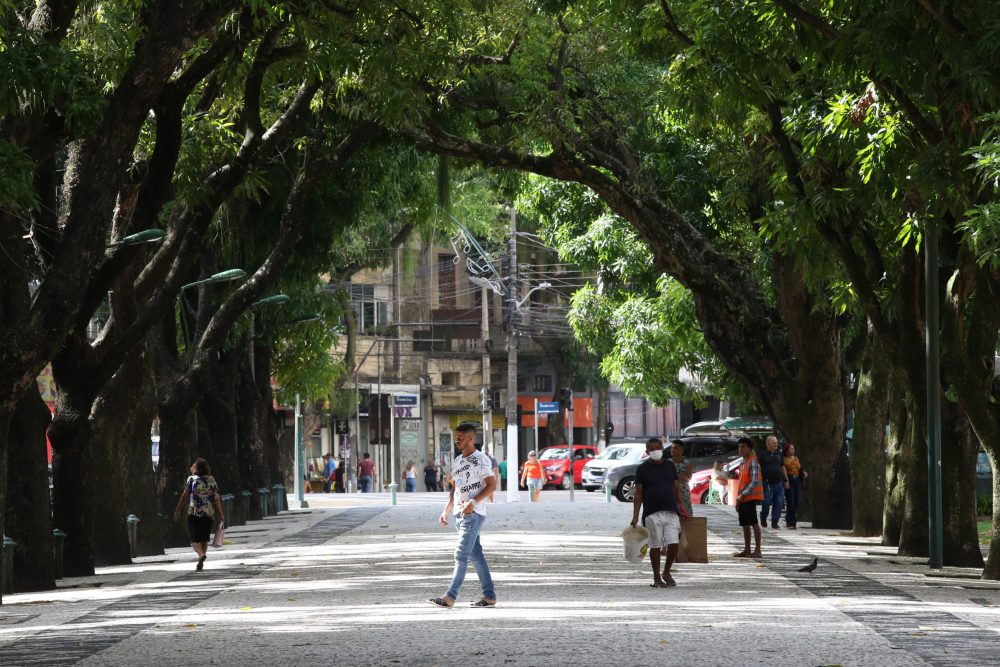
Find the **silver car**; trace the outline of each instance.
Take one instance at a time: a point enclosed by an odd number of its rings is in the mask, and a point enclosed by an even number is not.
[[[619,458],[596,466],[602,473],[597,483],[602,486],[606,479],[611,485],[612,491],[618,499],[624,502],[631,502],[634,498],[635,488],[634,479],[635,471],[639,464],[647,458],[645,443],[633,443],[618,443],[612,446],[626,448],[625,452],[618,454]],[[596,469],[591,477],[592,481],[597,475]],[[588,483],[585,478],[584,484]],[[586,476],[586,467],[584,472]]]
[[[583,469],[581,477],[582,487],[586,490],[592,492],[602,487],[606,471],[616,466],[633,461],[638,461],[641,453],[645,451],[645,444],[636,442],[610,444],[596,457],[587,462]]]

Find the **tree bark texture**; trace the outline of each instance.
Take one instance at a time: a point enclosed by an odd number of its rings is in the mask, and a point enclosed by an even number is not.
[[[48,432],[53,451],[53,524],[67,534],[64,545],[64,575],[69,576],[88,576],[94,574],[94,557],[91,543],[93,532],[94,485],[91,476],[93,469],[90,449],[87,445],[90,435],[89,414],[92,402],[85,397],[81,397],[60,391],[57,395],[55,415]]]
[[[882,522],[882,545],[899,547],[905,506],[905,496],[908,450],[911,442],[908,430],[913,427],[903,398],[904,394],[895,382],[889,382],[888,416],[888,429],[886,437],[885,497]]]
[[[223,353],[218,364],[210,372],[208,378],[208,388],[199,402],[199,423],[207,439],[199,435],[199,452],[211,452],[211,457],[208,461],[221,492],[237,495],[243,487],[241,480],[237,436],[238,426],[236,391],[237,370],[242,356],[246,356],[246,348],[241,346]]]
[[[55,570],[45,435],[52,413],[36,391],[26,391],[20,400],[10,432],[9,467],[10,474],[7,485],[7,521],[2,524],[4,534],[18,543],[14,553],[15,590],[20,592],[55,589]]]
[[[882,533],[883,526],[886,467],[886,425],[888,421],[888,411],[890,370],[878,339],[870,326],[859,372],[855,403],[855,416],[850,460],[851,472],[853,531],[857,536],[876,536]]]
[[[103,393],[98,402],[104,404],[97,412],[99,420],[106,418],[104,408],[116,404],[123,393],[127,399],[128,410],[121,403],[117,414],[125,421],[120,433],[119,464],[126,514],[133,514],[139,518],[136,537],[136,556],[160,555],[164,553],[156,492],[156,474],[152,464],[150,431],[156,408],[150,359],[144,346],[132,353],[112,381],[112,386]],[[107,410],[109,416],[116,413],[112,410]],[[113,391],[114,397],[109,396]]]
[[[903,464],[906,468],[906,473],[902,480],[904,501],[903,517],[900,533],[898,553],[904,556],[929,556],[929,540],[927,482],[927,452],[926,425],[922,411],[913,410],[907,431],[908,441],[903,450]],[[917,403],[911,396],[906,401],[911,407]],[[944,440],[944,430],[941,438]]]

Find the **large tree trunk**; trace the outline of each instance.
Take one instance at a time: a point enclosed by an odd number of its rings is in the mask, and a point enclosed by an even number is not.
[[[963,567],[982,567],[984,563],[979,543],[976,519],[976,462],[979,445],[964,412],[958,404],[944,400],[942,408],[942,511],[943,537],[943,560],[945,564]]]
[[[131,388],[131,408],[121,413],[124,419],[119,450],[119,462],[126,512],[139,518],[136,537],[136,556],[160,555],[164,553],[159,512],[156,493],[156,476],[152,465],[150,441],[151,425],[156,412],[156,407],[152,374],[148,355],[142,347],[122,366],[112,383],[119,382],[121,388]]]
[[[211,451],[210,465],[221,492],[237,494],[241,487],[237,434],[238,428],[237,406],[235,385],[241,358],[245,356],[246,348],[241,347],[224,353],[219,363],[210,370],[208,381],[209,387],[199,402],[199,414],[202,431],[199,435],[200,452]]]
[[[159,501],[159,511],[164,547],[175,547],[187,545],[190,541],[186,526],[186,509],[182,507],[181,516],[177,521],[173,517],[174,511],[183,492],[185,482],[190,473],[191,464],[194,459],[196,437],[193,411],[185,408],[175,409],[171,406],[161,404],[158,409],[160,421],[160,450],[159,473],[157,483],[157,494]]]
[[[89,413],[92,401],[61,391],[57,395],[55,415],[48,432],[53,451],[53,525],[66,533],[64,548],[64,575],[69,576],[88,576],[94,574],[94,557],[91,543],[93,532],[93,485],[89,443],[90,429]],[[74,399],[80,399],[78,404],[74,404]]]
[[[245,363],[241,363],[236,378],[235,392],[238,418],[237,425],[237,435],[240,453],[240,475],[242,487],[256,493],[256,489],[267,487],[272,479],[281,479],[272,476],[274,467],[280,468],[280,462],[271,460],[278,450],[269,453],[267,444],[270,440],[265,432],[270,422],[262,421],[261,415],[264,409],[271,412],[271,404],[262,407],[258,381],[255,374],[251,374],[248,359]],[[261,357],[269,359],[269,352],[259,347],[255,351],[255,360],[256,372],[264,371],[269,386],[269,363],[261,366]]]
[[[888,429],[886,436],[885,498],[882,522],[882,545],[899,547],[905,505],[905,497],[907,462],[909,457],[910,435],[907,431],[913,427],[902,392],[898,385],[890,379],[889,390],[889,410]]]
[[[12,473],[7,483],[7,521],[2,524],[5,535],[17,542],[14,561],[16,591],[35,591],[55,588],[55,565],[53,557],[53,539],[50,508],[45,433],[51,419],[50,411],[37,391],[27,391],[20,401],[10,430],[9,469]]]
[[[855,418],[850,460],[852,497],[853,531],[857,536],[873,536],[882,534],[885,490],[886,451],[885,446],[885,427],[888,420],[890,370],[879,340],[870,326],[859,374],[855,406]]]
[[[902,482],[905,501],[899,542],[898,553],[905,556],[929,556],[929,540],[927,484],[927,453],[926,426],[923,413],[912,408],[918,403],[909,395],[905,401],[911,408],[907,432],[908,440],[903,449],[903,463],[906,467],[906,472]]]
[[[99,565],[125,564],[132,562],[126,522],[116,519],[134,513],[140,520],[137,529],[137,538],[142,537],[144,554],[162,553],[155,504],[150,502],[154,490],[150,444],[150,427],[154,404],[148,378],[149,371],[145,361],[144,347],[140,346],[129,354],[119,370],[105,386],[95,403],[92,414],[92,442],[95,480],[102,492],[95,499],[95,515],[107,518],[95,524],[94,543],[95,562]],[[135,506],[137,500],[141,507]]]

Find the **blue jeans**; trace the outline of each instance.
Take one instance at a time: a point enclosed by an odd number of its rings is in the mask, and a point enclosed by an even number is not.
[[[785,493],[783,480],[772,484],[764,482],[764,497],[761,508],[761,526],[767,525],[767,516],[770,508],[772,517],[771,522],[771,527],[777,527],[783,506]]]
[[[371,476],[359,476],[360,491],[363,493],[367,493],[371,492],[372,478]]]
[[[797,522],[797,517],[796,513],[800,503],[800,478],[796,476],[789,478],[789,488],[785,490],[786,506],[786,526],[796,526]]]
[[[405,492],[416,492],[416,478],[405,478]]]
[[[472,511],[469,515],[455,517],[458,534],[458,543],[455,550],[455,566],[451,583],[445,595],[452,600],[456,600],[460,589],[464,581],[470,558],[475,569],[482,588],[483,597],[492,600],[496,600],[494,585],[491,576],[481,545],[479,536],[485,517]]]

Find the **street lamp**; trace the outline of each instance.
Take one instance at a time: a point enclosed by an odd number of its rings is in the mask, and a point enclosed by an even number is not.
[[[267,305],[278,305],[286,303],[290,301],[290,297],[284,294],[276,294],[274,295],[268,296],[261,299],[250,304],[251,308]]]
[[[552,283],[546,282],[542,282],[528,291],[528,293],[521,299],[515,303],[516,310],[520,310],[522,305],[530,298],[531,294],[538,290],[550,288]]]
[[[167,235],[164,230],[157,228],[145,230],[126,236],[122,240],[105,246],[108,249],[131,246],[162,240]]]
[[[247,273],[241,269],[232,269],[216,273],[204,279],[192,282],[182,286],[181,291],[186,290],[192,287],[208,284],[238,280],[246,277]]]

